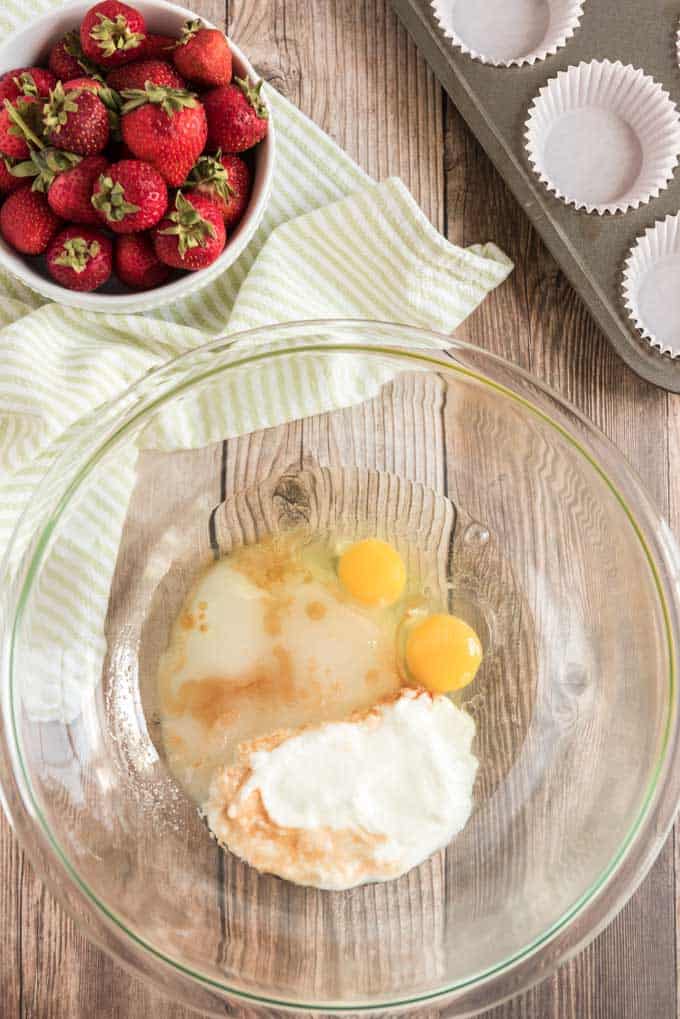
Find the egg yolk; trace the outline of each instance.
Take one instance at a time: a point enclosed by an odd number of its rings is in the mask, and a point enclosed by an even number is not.
[[[412,679],[434,693],[444,693],[461,689],[473,680],[482,659],[482,646],[477,634],[466,622],[454,616],[445,614],[434,614],[415,626],[408,635],[406,645],[406,664]]]
[[[389,606],[398,600],[402,594],[406,583],[406,571],[404,563],[398,552],[389,544],[378,539],[366,539],[353,544],[341,556],[338,567],[338,575],[345,590],[358,601],[369,606]]]

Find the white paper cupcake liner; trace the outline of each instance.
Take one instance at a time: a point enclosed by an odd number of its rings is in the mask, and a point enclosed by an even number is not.
[[[619,213],[646,203],[664,189],[671,178],[680,154],[680,116],[668,93],[651,77],[630,65],[602,60],[571,66],[546,83],[532,103],[526,125],[526,147],[531,165],[542,182],[562,200],[590,213]]]
[[[680,213],[667,217],[646,230],[632,248],[624,267],[622,292],[628,314],[641,336],[655,349],[674,358],[680,356]]]
[[[436,18],[445,36],[464,53],[483,63],[501,67],[519,66],[534,63],[554,54],[574,35],[582,16],[584,0],[430,0]]]

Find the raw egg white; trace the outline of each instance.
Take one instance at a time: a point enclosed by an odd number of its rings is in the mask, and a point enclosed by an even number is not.
[[[195,581],[172,628],[168,648],[159,661],[158,684],[162,734],[167,763],[180,783],[202,808],[217,839],[255,866],[298,882],[334,889],[395,877],[450,840],[465,823],[472,808],[472,790],[477,764],[471,750],[475,722],[443,695],[460,689],[473,680],[483,655],[477,634],[463,620],[436,610],[423,593],[422,578],[408,577],[402,555],[389,543],[372,537],[348,545],[336,537],[290,532],[249,545],[210,565]]]
[[[162,732],[168,764],[181,783],[200,803],[204,800],[213,770],[234,760],[239,743],[285,728],[344,718],[356,710],[364,710],[402,686],[397,666],[395,640],[396,618],[370,609],[348,597],[335,572],[333,544],[301,542],[297,535],[251,545],[210,566],[195,583],[172,629],[169,647],[161,659],[158,679]]]

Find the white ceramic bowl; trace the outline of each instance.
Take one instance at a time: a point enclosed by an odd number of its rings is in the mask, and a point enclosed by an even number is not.
[[[117,282],[110,283],[102,290],[91,293],[78,293],[64,288],[51,281],[42,259],[28,259],[14,251],[0,238],[0,267],[46,298],[68,305],[92,311],[112,313],[135,313],[169,304],[199,290],[227,269],[238,257],[249,242],[260,223],[270,194],[273,174],[275,142],[271,111],[268,135],[254,150],[254,176],[251,200],[244,216],[229,239],[224,251],[214,263],[205,269],[191,273],[155,289],[141,292],[130,291]],[[25,29],[7,39],[0,47],[0,75],[13,68],[45,64],[51,45],[71,29],[78,25],[95,0],[78,0],[28,23]],[[198,16],[189,10],[162,0],[134,0],[134,6],[141,11],[151,32],[177,36],[185,20]],[[258,76],[244,55],[230,40],[234,64],[234,73],[241,77],[247,75],[256,80]]]

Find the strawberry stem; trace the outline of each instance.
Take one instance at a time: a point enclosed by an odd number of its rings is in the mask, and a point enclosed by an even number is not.
[[[210,239],[216,237],[216,230],[212,223],[205,219],[195,207],[178,190],[175,201],[176,210],[167,217],[172,221],[173,225],[158,232],[163,235],[175,235],[178,239],[178,248],[180,256],[183,259],[188,250],[198,247],[205,247]]]
[[[20,178],[29,177],[35,178],[32,184],[32,191],[46,192],[54,180],[60,173],[73,168],[81,161],[82,156],[48,147],[37,151],[33,151],[29,160],[19,162],[9,168],[11,174]]]
[[[91,201],[94,208],[103,213],[109,222],[120,222],[127,216],[140,211],[140,207],[126,200],[124,187],[118,182],[114,182],[110,176],[102,174],[98,182],[99,190],[92,196]]]
[[[182,28],[180,37],[177,41],[175,45],[176,48],[183,46],[190,42],[201,29],[202,29],[203,25],[200,19],[196,19],[186,21]]]
[[[234,193],[234,189],[230,186],[228,172],[221,161],[221,149],[214,156],[204,155],[199,158],[191,171],[186,183],[188,187],[201,189],[201,186],[208,186],[227,202]]]
[[[51,92],[49,98],[43,109],[43,122],[47,130],[59,133],[64,125],[68,123],[69,115],[78,111],[77,90],[66,91],[60,81],[55,87]]]
[[[102,85],[99,89],[97,94],[107,109],[110,131],[113,136],[116,140],[120,140],[120,113],[123,105],[121,96],[122,95],[108,85]]]
[[[118,51],[123,51],[138,47],[143,41],[143,34],[131,32],[126,17],[122,14],[117,14],[114,21],[101,13],[97,13],[99,24],[92,27],[90,34],[91,38],[95,40],[105,57],[111,57]]]
[[[196,94],[185,90],[155,85],[148,80],[143,89],[133,89],[123,90],[121,94],[125,102],[121,112],[125,114],[148,103],[160,105],[164,112],[171,116],[185,108],[192,108],[198,105]]]
[[[33,77],[29,72],[23,72],[18,76],[13,78],[13,82],[23,95],[39,98],[38,90]]]
[[[41,139],[36,135],[23,118],[16,107],[8,99],[4,99],[4,104],[10,119],[20,134],[28,143],[33,145],[40,150],[45,147]]]
[[[78,30],[73,30],[64,37],[63,43],[65,51],[76,60],[81,68],[89,76],[104,84],[104,79],[101,73],[93,62],[89,60],[84,54],[80,42]]]
[[[67,266],[71,268],[78,274],[82,273],[87,267],[89,260],[97,256],[101,250],[101,246],[97,240],[89,243],[83,237],[75,237],[67,240],[63,243],[61,253],[53,260],[57,264]]]
[[[242,91],[258,117],[262,119],[268,119],[269,116],[267,107],[261,96],[261,90],[264,82],[262,78],[256,85],[252,85],[247,77],[244,80],[235,76],[234,81]]]

